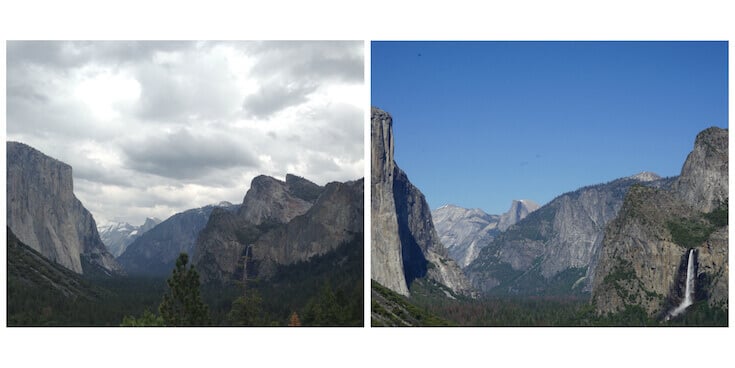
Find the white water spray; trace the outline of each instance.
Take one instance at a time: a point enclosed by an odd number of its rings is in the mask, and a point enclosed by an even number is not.
[[[680,305],[670,312],[666,319],[667,320],[680,314],[689,306],[693,304],[693,299],[695,290],[694,281],[694,249],[690,249],[688,258],[687,273],[685,289],[685,296],[684,300],[680,304]]]

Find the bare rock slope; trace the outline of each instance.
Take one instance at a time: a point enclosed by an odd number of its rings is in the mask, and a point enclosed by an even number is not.
[[[641,184],[656,187],[670,185],[672,179],[661,179],[656,174],[639,175],[618,179],[607,183],[589,186],[559,196],[496,236],[487,246],[483,247],[478,256],[465,270],[476,289],[486,293],[521,295],[535,295],[581,293],[590,291],[606,225],[615,218],[622,205],[625,195],[632,185]]]
[[[7,225],[19,240],[44,256],[68,269],[80,274],[85,273],[85,268],[93,267],[107,274],[121,273],[122,269],[105,247],[99,236],[94,218],[73,193],[72,167],[62,162],[50,157],[27,145],[15,142],[7,142]]]
[[[270,277],[276,265],[285,265],[308,260],[315,256],[323,255],[363,235],[363,180],[342,183],[333,182],[321,187],[303,178],[288,174],[285,181],[266,176],[255,177],[244,199],[236,212],[215,209],[197,239],[194,254],[194,262],[204,282],[228,282],[253,276]]]
[[[423,195],[409,180],[406,174],[394,162],[394,144],[392,132],[392,118],[388,113],[373,107],[371,111],[372,163],[371,186],[372,197],[371,206],[372,235],[371,252],[371,278],[386,287],[400,294],[409,295],[409,287],[412,281],[417,278],[428,277],[448,287],[457,293],[470,294],[470,286],[456,262],[449,257],[436,232],[429,207]]]

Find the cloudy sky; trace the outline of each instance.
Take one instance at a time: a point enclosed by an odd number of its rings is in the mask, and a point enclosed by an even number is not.
[[[99,224],[111,221],[125,221],[139,226],[147,216],[164,219],[177,212],[225,200],[240,204],[253,176],[264,174],[283,179],[286,173],[297,174],[322,185],[330,181],[352,180],[364,176],[363,137],[364,80],[363,75],[363,42],[7,42],[7,139],[24,143],[73,166],[75,194],[92,213]]]

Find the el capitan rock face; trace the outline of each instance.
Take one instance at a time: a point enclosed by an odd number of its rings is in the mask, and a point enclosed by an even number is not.
[[[423,195],[408,179],[407,175],[394,163],[394,145],[392,133],[392,119],[388,113],[376,108],[371,109],[371,158],[372,162],[371,185],[372,198],[371,209],[372,234],[371,255],[371,278],[386,287],[400,294],[408,295],[410,282],[417,278],[428,277],[448,287],[457,293],[470,294],[470,286],[455,261],[449,258],[446,250],[442,245],[436,232],[429,207]]]
[[[393,180],[396,167],[393,156],[394,150],[394,144],[392,132],[392,118],[384,111],[373,108],[371,112],[371,221],[371,278],[386,287],[402,295],[408,295],[409,291],[403,269],[403,259],[399,237],[395,201],[393,194]]]
[[[80,274],[84,273],[87,266],[100,269],[107,274],[116,274],[122,272],[121,267],[107,250],[100,238],[96,226],[95,220],[73,193],[73,182],[71,166],[52,158],[25,144],[14,142],[7,142],[7,225],[19,240],[44,256],[68,269]]]
[[[639,187],[631,189],[618,216],[607,228],[594,283],[592,301],[599,313],[618,312],[632,305],[641,307],[651,316],[665,317],[670,310],[681,301],[689,249],[695,249],[695,280],[696,300],[706,300],[711,306],[728,308],[728,245],[727,204],[729,200],[728,187],[728,131],[720,128],[708,128],[697,135],[694,147],[683,166],[681,174],[669,190]]]

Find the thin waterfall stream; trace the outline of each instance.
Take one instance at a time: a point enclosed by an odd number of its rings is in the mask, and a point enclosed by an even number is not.
[[[685,288],[685,296],[680,305],[670,312],[666,319],[667,320],[676,316],[682,313],[688,307],[693,304],[694,294],[695,290],[694,279],[695,278],[694,271],[694,249],[690,249],[688,257],[687,272]]]

